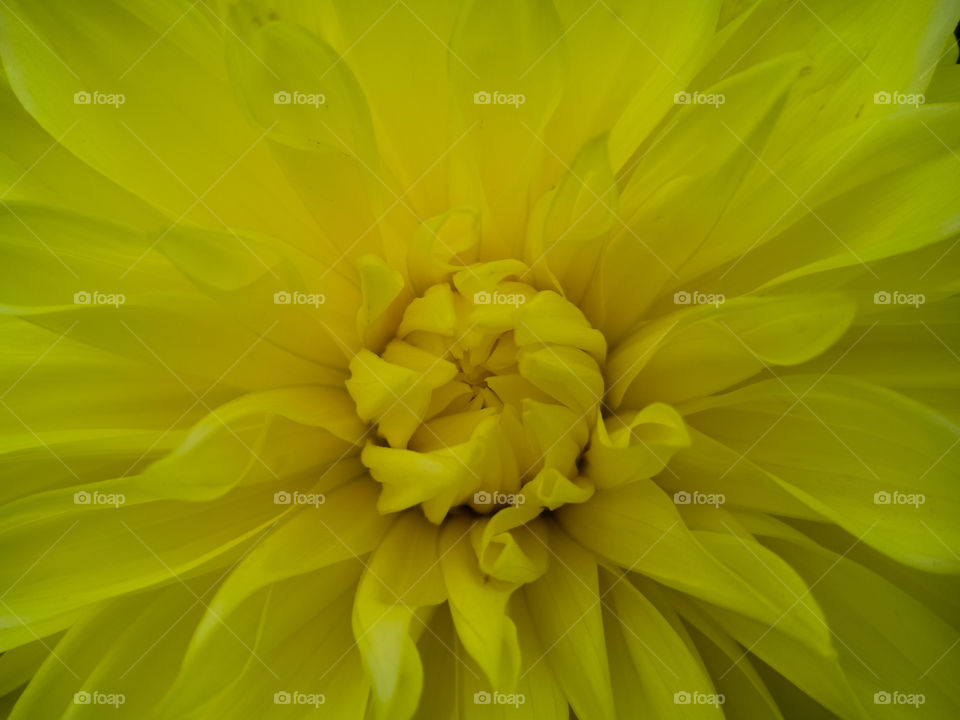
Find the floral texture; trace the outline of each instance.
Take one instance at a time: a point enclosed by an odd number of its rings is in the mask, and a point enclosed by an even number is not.
[[[697,718],[960,718],[960,69],[953,29],[960,18],[959,0],[315,0],[0,0],[0,716],[16,720],[326,718],[370,720]]]

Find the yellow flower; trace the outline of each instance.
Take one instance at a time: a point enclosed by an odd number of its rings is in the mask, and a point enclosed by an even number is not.
[[[960,666],[960,329],[960,78],[951,30],[960,17],[958,0],[886,2],[815,0],[554,0],[326,0],[0,0],[0,337],[0,710],[5,718],[377,718],[791,718],[958,717]]]

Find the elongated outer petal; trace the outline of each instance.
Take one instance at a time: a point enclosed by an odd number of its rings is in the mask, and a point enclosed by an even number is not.
[[[722,703],[706,704],[696,708],[686,705],[678,706],[677,698],[695,694],[714,695],[716,691],[699,658],[673,626],[642,593],[624,577],[617,577],[609,587],[610,601],[614,611],[609,614],[610,632],[620,634],[626,646],[644,706],[631,708],[634,712],[656,717],[683,716],[723,719]]]
[[[546,575],[536,582],[525,587],[524,591],[537,632],[556,680],[563,689],[574,712],[584,720],[598,720],[614,717],[614,706],[607,652],[604,639],[596,559],[558,528],[551,535],[551,550],[554,556]]]
[[[0,29],[0,51],[12,88],[40,125],[78,157],[110,179],[171,216],[211,227],[242,227],[294,239],[309,237],[313,223],[296,201],[256,131],[246,123],[230,88],[223,57],[225,32],[204,7],[181,0],[164,2],[99,0],[81,7],[66,0],[41,5],[18,1],[5,4]],[[91,103],[75,98],[75,93],[88,93]]]
[[[438,529],[415,510],[404,513],[385,536],[382,543],[372,555],[359,584],[353,608],[353,629],[373,690],[374,707],[378,717],[387,720],[406,720],[412,716],[420,699],[423,683],[423,668],[414,638],[423,631],[421,613],[445,600],[446,594],[440,570],[438,552]]]
[[[203,567],[220,567],[236,561],[240,549],[275,522],[284,512],[262,488],[240,488],[219,501],[214,519],[207,504],[149,500],[130,489],[126,481],[90,485],[87,497],[75,496],[71,488],[40,494],[5,506],[0,513],[0,578],[8,591],[3,600],[6,612],[0,631],[0,647],[13,647],[68,627],[81,609],[117,595],[142,590]],[[103,492],[97,504],[90,502],[93,491]]]
[[[243,600],[231,613],[221,616],[210,633],[196,635],[197,621],[189,622],[190,643],[177,660],[179,672],[157,708],[156,718],[164,720],[211,717],[241,718],[253,707],[260,708],[273,704],[273,694],[278,691],[325,692],[328,696],[325,705],[332,712],[358,712],[357,705],[365,706],[369,688],[347,624],[343,620],[349,610],[363,565],[354,558],[261,588]],[[217,587],[200,596],[206,605]],[[198,603],[201,616],[207,608]]]
[[[460,5],[456,28],[449,44],[450,93],[457,114],[454,137],[468,133],[451,158],[452,203],[475,206],[481,197],[484,225],[480,251],[487,259],[522,256],[523,231],[527,213],[527,196],[540,158],[547,153],[536,134],[545,126],[562,93],[566,67],[562,37],[564,32],[552,2],[540,0],[519,4],[503,0],[488,2],[468,0]],[[500,94],[513,104],[496,100]],[[486,104],[484,93],[489,93],[491,102]]]
[[[517,590],[519,584],[490,578],[481,571],[469,536],[470,523],[464,519],[451,520],[444,524],[441,534],[441,567],[455,627],[463,646],[484,672],[494,690],[513,691],[521,673],[521,659],[516,625],[507,612],[507,605],[513,592]]]
[[[889,678],[917,678],[904,691],[924,693],[926,700],[923,708],[933,716],[948,717],[957,713],[960,706],[960,695],[955,679],[960,671],[960,660],[946,649],[955,644],[959,636],[955,624],[888,578],[849,558],[819,546],[798,534],[772,528],[761,531],[772,539],[769,545],[810,582],[823,577],[812,590],[836,634],[841,663],[861,701],[869,706],[876,692],[902,690],[890,686]],[[864,602],[864,598],[873,598],[874,602]]]
[[[821,620],[805,609],[799,610],[794,606],[794,598],[784,595],[782,586],[778,583],[755,584],[753,577],[734,564],[728,565],[709,551],[688,528],[667,495],[650,480],[638,480],[625,486],[597,493],[587,504],[563,506],[556,514],[559,522],[575,540],[618,566],[649,576],[664,584],[755,619],[760,624],[778,623],[785,633],[810,646],[812,652],[828,657],[834,656],[827,631]]]
[[[319,507],[306,506],[293,513],[244,558],[229,575],[210,605],[210,611],[196,632],[201,636],[216,627],[218,617],[229,613],[247,597],[272,582],[319,569],[343,560],[365,555],[373,549],[395,518],[381,517],[375,510],[376,485],[368,479],[359,479],[330,494]]]
[[[612,391],[612,401],[636,409],[653,400],[675,403],[715,393],[761,372],[767,367],[796,365],[812,359],[835,343],[851,325],[858,306],[851,295],[839,293],[810,293],[802,295],[727,298],[717,297],[718,306],[704,305],[687,307],[653,322],[629,336],[612,355],[606,372],[609,383],[616,383]],[[680,291],[682,301],[691,299],[689,291]]]
[[[751,447],[747,457],[793,496],[875,548],[905,564],[935,572],[956,572],[960,561],[950,549],[960,541],[955,520],[958,511],[957,476],[959,427],[930,409],[897,393],[851,378],[796,375],[781,380],[766,380],[715,398],[696,401],[683,412],[690,425],[740,453]]]

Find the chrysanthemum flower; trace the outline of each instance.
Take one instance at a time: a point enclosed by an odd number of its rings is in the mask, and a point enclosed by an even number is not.
[[[8,718],[345,718],[387,720],[477,718],[960,718],[960,314],[960,80],[952,31],[960,16],[957,0],[671,0],[364,0],[0,0],[0,314],[0,619],[0,711]]]

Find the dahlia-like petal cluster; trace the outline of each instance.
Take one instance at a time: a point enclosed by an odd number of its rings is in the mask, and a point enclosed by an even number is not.
[[[334,718],[338,720],[931,718],[960,717],[960,69],[954,35],[960,0],[596,0],[0,0],[0,717],[12,720]]]

